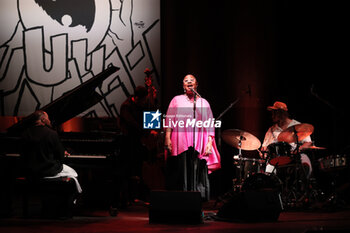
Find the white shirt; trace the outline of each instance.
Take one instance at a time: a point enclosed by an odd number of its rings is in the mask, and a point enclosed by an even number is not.
[[[265,135],[264,141],[263,142],[262,147],[266,147],[271,144],[274,143],[278,142],[278,139],[277,141],[279,134],[284,130],[276,124],[275,124],[269,128]],[[294,125],[300,124],[301,123],[297,121],[293,119],[292,119],[287,128],[288,128]],[[304,139],[300,141],[303,143],[308,142],[312,142],[311,138],[312,137],[308,136]],[[291,147],[291,150],[295,150],[295,149],[297,145],[296,143],[290,143]]]

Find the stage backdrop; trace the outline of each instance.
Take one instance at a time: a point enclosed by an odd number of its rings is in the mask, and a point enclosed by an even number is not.
[[[137,85],[144,85],[144,69],[149,68],[152,72],[155,87],[160,86],[160,0],[58,0],[54,1],[42,0],[0,0],[0,116],[25,116],[55,100],[63,94],[98,74],[111,64],[120,68],[118,72],[106,79],[98,90],[105,99],[81,114],[85,116],[106,116],[113,117],[117,116],[121,104],[134,90]]]

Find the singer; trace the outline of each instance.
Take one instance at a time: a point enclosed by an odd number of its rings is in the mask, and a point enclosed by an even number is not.
[[[215,143],[215,128],[212,124],[208,124],[208,127],[203,127],[197,128],[195,124],[190,124],[184,127],[180,127],[179,124],[172,124],[170,127],[166,128],[165,143],[164,143],[169,155],[167,160],[176,160],[175,157],[181,157],[178,155],[188,154],[194,147],[194,158],[199,160],[207,164],[206,176],[213,171],[218,169],[221,167],[220,160],[220,156]],[[196,78],[192,75],[188,74],[183,80],[183,84],[184,94],[175,96],[171,101],[168,107],[166,118],[166,122],[187,122],[187,120],[203,121],[203,122],[209,119],[213,119],[213,115],[209,103],[197,93],[197,88],[198,84]],[[183,191],[196,191],[191,188]],[[179,164],[177,161],[175,164]]]

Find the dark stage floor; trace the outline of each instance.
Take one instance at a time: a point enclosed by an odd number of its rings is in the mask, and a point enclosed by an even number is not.
[[[50,220],[31,217],[26,219],[19,216],[0,219],[0,232],[8,233],[17,232],[15,233],[24,232],[30,233],[39,232],[55,233],[70,232],[78,233],[119,232],[185,232],[189,231],[196,232],[256,232],[262,233],[283,232],[299,233],[310,232],[350,232],[350,207],[344,207],[335,210],[324,210],[282,211],[280,214],[277,222],[243,222],[221,221],[214,218],[218,210],[214,206],[214,201],[210,201],[203,204],[204,219],[203,223],[197,224],[187,224],[173,223],[171,224],[149,223],[148,209],[148,205],[142,202],[137,202],[125,209],[120,211],[116,217],[111,217],[108,211],[100,208],[90,208],[89,210],[77,209],[74,218],[63,220]]]

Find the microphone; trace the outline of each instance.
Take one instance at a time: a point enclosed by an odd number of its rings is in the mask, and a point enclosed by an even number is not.
[[[199,97],[201,98],[200,94],[193,88],[191,86],[189,89]]]

